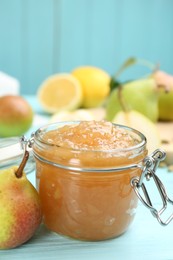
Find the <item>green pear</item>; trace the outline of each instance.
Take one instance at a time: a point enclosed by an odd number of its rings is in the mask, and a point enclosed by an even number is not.
[[[121,111],[123,109],[123,105],[127,110],[131,109],[135,110],[143,114],[151,120],[151,121],[156,122],[158,118],[158,96],[157,92],[158,92],[156,84],[154,79],[150,78],[146,78],[138,80],[132,81],[121,86],[120,86],[113,90],[107,102],[106,109],[106,119],[111,121],[113,119],[117,112]]]
[[[159,148],[161,144],[161,142],[160,135],[155,123],[154,123],[149,119],[145,116],[137,111],[133,110],[127,112],[121,111],[116,114],[112,122],[130,127],[135,129],[139,131],[143,134],[144,134],[147,140],[147,148],[149,153],[153,152],[154,150]]]
[[[31,238],[40,224],[42,219],[42,215],[39,197],[36,190],[28,180],[24,172],[22,170],[22,175],[20,176],[16,174],[18,169],[17,165],[12,167],[4,170],[0,170],[0,249],[8,249],[16,247],[22,244]]]
[[[2,137],[19,136],[23,134],[31,127],[33,119],[33,112],[31,107],[29,104],[23,97],[19,96],[9,95],[5,95],[7,96],[1,96],[0,99],[0,137]]]
[[[153,75],[153,79],[154,78],[157,84],[159,91],[158,101],[159,115],[159,120],[168,121],[173,121],[173,76],[170,75],[162,71],[157,70]]]

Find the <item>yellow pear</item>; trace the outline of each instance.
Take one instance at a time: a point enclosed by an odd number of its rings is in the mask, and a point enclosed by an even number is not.
[[[20,166],[13,166],[7,169],[0,170],[0,249],[8,249],[13,248],[19,246],[29,240],[33,235],[41,223],[42,219],[42,214],[40,201],[39,196],[37,191],[28,180],[24,172],[23,173],[23,168],[29,155],[27,152],[27,157],[24,158]]]
[[[159,132],[156,126],[152,121],[142,114],[134,110],[129,110],[131,111],[121,111],[117,113],[113,120],[113,123],[115,123],[128,126],[137,130],[144,134],[147,139],[147,148],[149,153],[153,152],[154,150],[159,148],[161,143],[160,138]]]

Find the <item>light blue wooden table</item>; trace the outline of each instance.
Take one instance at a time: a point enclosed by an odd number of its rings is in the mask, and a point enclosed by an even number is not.
[[[0,251],[0,260],[7,260],[11,259],[16,260],[22,259],[29,260],[37,260],[41,259],[45,260],[49,259],[68,260],[113,260],[117,259],[128,260],[173,260],[173,221],[167,227],[162,227],[144,206],[139,203],[138,209],[136,215],[135,220],[126,233],[119,237],[114,239],[100,242],[83,242],[65,238],[59,235],[49,232],[43,225],[31,240],[18,248],[5,251]],[[159,169],[158,174],[161,179],[164,180],[166,188],[171,191],[173,184],[173,174],[166,171],[166,169]],[[35,172],[33,172],[27,176],[31,182],[35,184]],[[173,191],[172,196],[173,198]]]
[[[0,260],[10,260],[8,259],[17,260],[21,259],[30,260],[37,260],[41,259],[45,260],[49,259],[66,260],[113,260],[118,259],[127,260],[173,260],[173,221],[166,227],[161,226],[146,208],[140,203],[139,204],[135,219],[134,221],[126,233],[117,238],[105,241],[97,242],[84,242],[66,238],[49,231],[42,225],[32,239],[18,248],[9,250],[0,250]],[[169,173],[166,168],[158,168],[158,175],[165,185],[170,196],[173,198],[173,173]],[[35,171],[27,175],[29,180],[35,185]],[[28,99],[32,104],[37,112],[39,112],[39,107],[33,98]],[[156,196],[154,199],[155,206],[159,206],[160,202]],[[173,211],[173,205],[172,208],[170,206],[170,212]]]

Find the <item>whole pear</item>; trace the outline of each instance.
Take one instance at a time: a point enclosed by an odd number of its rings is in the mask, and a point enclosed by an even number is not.
[[[143,134],[144,134],[147,140],[147,148],[149,153],[152,153],[154,150],[159,148],[161,144],[161,141],[159,132],[156,126],[152,121],[142,114],[137,111],[133,110],[129,111],[119,111],[115,116],[113,120],[114,123],[125,125],[129,127],[133,128],[139,131]]]
[[[24,172],[23,172],[21,177],[16,177],[17,165],[12,167],[4,170],[0,170],[0,249],[8,249],[16,247],[22,244],[30,239],[33,235],[40,224],[42,219],[42,215],[39,197],[36,190],[28,180]]]
[[[132,109],[137,111],[149,118],[151,121],[156,122],[158,118],[158,93],[157,86],[154,79],[150,78],[146,78],[138,80],[132,81],[121,86],[112,91],[112,92],[107,102],[106,111],[106,119],[111,121],[115,117],[116,113],[122,110],[124,105],[128,110]]]
[[[30,127],[32,123],[33,119],[33,111],[30,105],[24,98],[20,96],[10,95],[0,96],[0,137],[20,136],[21,135],[25,133]]]
[[[158,101],[159,115],[159,119],[165,121],[173,121],[173,76],[172,76],[168,74],[163,71],[158,70],[153,74],[153,78],[154,78],[157,84],[159,92]]]

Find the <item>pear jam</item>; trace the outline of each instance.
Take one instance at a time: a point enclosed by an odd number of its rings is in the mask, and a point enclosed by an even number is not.
[[[139,132],[133,129],[123,126],[117,125],[104,121],[83,121],[81,122],[68,122],[52,124],[41,128],[35,133],[33,149],[36,162],[36,170],[37,186],[40,196],[45,225],[52,231],[62,235],[82,240],[98,241],[116,237],[125,232],[134,218],[137,205],[137,197],[131,187],[130,182],[132,177],[141,175],[141,168],[133,166],[141,164],[147,153],[145,137]]]

